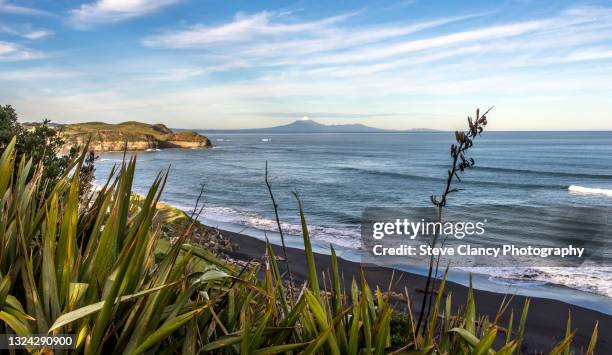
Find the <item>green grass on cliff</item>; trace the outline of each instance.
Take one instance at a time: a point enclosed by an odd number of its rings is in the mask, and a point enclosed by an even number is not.
[[[172,147],[178,142],[202,142],[206,146],[210,146],[210,140],[194,131],[181,131],[175,132],[162,124],[150,124],[133,121],[129,121],[117,124],[112,124],[101,122],[91,122],[63,125],[61,129],[62,135],[71,143],[75,143],[78,137],[83,142],[91,135],[93,142],[102,141],[110,142],[115,141],[148,141],[155,140],[162,143],[159,147]],[[176,142],[174,143],[163,143],[165,142]]]
[[[130,121],[117,124],[112,124],[101,122],[90,122],[65,125],[63,133],[68,135],[90,133],[95,133],[101,131],[109,132],[126,133],[137,135],[150,135],[160,140],[164,140],[174,133],[174,132],[164,125],[162,124],[155,124],[153,125],[145,123],[133,121]]]

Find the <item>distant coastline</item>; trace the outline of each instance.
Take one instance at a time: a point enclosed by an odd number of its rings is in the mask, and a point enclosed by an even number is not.
[[[310,119],[303,119],[295,121],[290,124],[263,128],[241,129],[198,129],[197,131],[201,133],[212,134],[252,133],[387,133],[434,132],[440,132],[442,131],[425,128],[418,128],[407,130],[391,130],[372,127],[361,124],[352,124],[330,125],[322,124]]]

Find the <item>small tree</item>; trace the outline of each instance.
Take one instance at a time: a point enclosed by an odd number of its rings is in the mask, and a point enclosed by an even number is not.
[[[23,130],[22,126],[17,122],[18,117],[14,109],[9,105],[4,106],[0,105],[0,147],[3,151],[13,136],[19,136],[22,134]]]

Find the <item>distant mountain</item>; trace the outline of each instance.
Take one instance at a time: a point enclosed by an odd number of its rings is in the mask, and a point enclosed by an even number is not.
[[[396,130],[389,130],[371,127],[360,124],[358,124],[325,125],[310,119],[302,119],[289,124],[266,128],[244,129],[201,130],[198,131],[211,134],[218,133],[386,133],[415,132],[430,132],[436,130],[424,129],[416,129],[404,131]]]
[[[325,125],[312,120],[299,120],[292,123],[285,125],[268,128],[258,129],[270,133],[360,133],[383,132],[386,130],[382,129],[369,127],[362,124]]]

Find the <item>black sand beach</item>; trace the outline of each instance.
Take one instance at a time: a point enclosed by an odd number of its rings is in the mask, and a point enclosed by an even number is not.
[[[579,355],[588,345],[596,321],[599,321],[599,336],[596,350],[596,354],[612,354],[612,316],[559,301],[540,298],[531,298],[524,343],[524,353],[531,354],[549,350],[564,337],[568,310],[572,313],[572,327],[577,330],[572,346]],[[383,289],[388,289],[394,270],[377,266],[356,263],[339,259],[339,266],[348,288],[353,277],[358,277],[360,267],[364,268],[366,277],[371,287],[379,286]],[[228,231],[222,232],[237,245],[236,250],[228,254],[234,258],[243,260],[260,259],[265,251],[265,243],[255,238]],[[403,292],[405,287],[409,290],[414,312],[418,312],[423,293],[417,290],[423,290],[426,277],[395,270],[393,290],[397,292]],[[491,318],[495,316],[504,297],[503,294],[479,290],[475,290],[476,310],[478,314],[487,315]],[[287,254],[290,261],[294,279],[302,281],[307,278],[307,272],[305,254],[301,249],[287,248]],[[467,300],[467,287],[449,281],[446,287],[446,292],[452,292],[454,306]],[[506,324],[511,309],[514,309],[515,319],[519,318],[526,296],[515,296],[503,317],[501,324]],[[330,268],[330,256],[315,254],[316,265],[319,271],[327,273]],[[276,255],[282,255],[280,246],[275,246]]]

